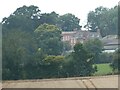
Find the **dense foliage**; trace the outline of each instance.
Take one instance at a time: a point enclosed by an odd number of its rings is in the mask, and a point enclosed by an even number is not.
[[[113,60],[111,66],[113,69],[113,71],[118,70],[119,71],[120,69],[120,64],[119,66],[120,62],[120,49],[116,50],[116,51],[113,56]],[[119,73],[120,73],[120,72],[119,72]]]
[[[103,46],[102,42],[98,39],[91,39],[93,40],[88,40],[88,41],[84,43],[85,47],[87,50],[87,52],[88,50],[90,54],[91,52],[94,57],[94,63],[100,63],[100,55],[102,52]]]
[[[109,9],[101,6],[101,7],[96,8],[95,11],[90,11],[88,15],[88,21],[87,25],[88,29],[92,30],[90,31],[95,31],[99,29],[100,29],[101,34],[103,37],[107,35],[111,35],[118,34],[118,6],[116,6],[113,8]]]
[[[74,52],[72,52],[72,56],[74,60],[73,62],[73,66],[75,74],[75,75],[79,76],[79,75],[83,76],[90,75],[95,72],[95,68],[93,67],[94,59],[92,54],[87,51],[83,45],[84,44],[77,43],[74,47]]]
[[[61,39],[62,38],[61,33],[63,31],[71,31],[75,29],[79,29],[82,27],[79,25],[80,21],[76,16],[69,13],[61,16],[55,12],[47,13],[41,13],[41,12],[37,6],[31,6],[24,6],[19,8],[12,14],[7,18],[4,18],[2,22],[2,27],[3,25],[2,31],[3,35],[2,40],[2,71],[3,80],[8,80],[15,79],[13,80],[22,79],[35,79],[48,78],[63,77],[82,76],[86,76],[93,75],[93,74],[97,69],[97,67],[93,64],[98,63],[109,62],[108,59],[110,56],[104,53],[102,53],[102,45],[101,41],[97,39],[93,40],[89,40],[83,44],[78,43],[74,46],[73,51],[66,54],[66,50],[67,51],[71,50],[71,47],[68,42],[62,42]],[[111,66],[116,69],[116,56],[114,56],[114,60]],[[91,18],[90,20],[90,24],[92,27]],[[100,56],[105,58],[101,60]]]
[[[54,25],[43,24],[39,26],[35,31],[35,37],[37,41],[38,47],[42,49],[44,53],[46,53],[48,55],[61,55],[63,50],[63,44],[61,40],[62,35],[61,37],[61,31],[58,27]]]

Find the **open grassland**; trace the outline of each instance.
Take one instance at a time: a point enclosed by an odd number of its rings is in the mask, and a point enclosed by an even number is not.
[[[94,75],[105,75],[112,74],[113,70],[112,72],[112,68],[111,68],[109,63],[105,63],[107,64],[96,64],[97,66],[97,73],[96,71]]]

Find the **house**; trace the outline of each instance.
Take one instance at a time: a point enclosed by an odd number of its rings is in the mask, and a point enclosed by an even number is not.
[[[102,42],[104,46],[104,50],[110,51],[113,50],[115,51],[120,45],[118,35],[108,35],[100,40],[102,41]]]
[[[93,32],[85,30],[73,30],[75,31],[63,32],[62,33],[62,41],[66,41],[69,42],[72,47],[78,42],[83,43],[85,41],[89,40],[90,39],[99,38],[100,40],[101,36],[99,30],[97,32]]]
[[[74,46],[75,45],[77,41],[76,36],[77,32],[75,31],[72,31],[68,32],[62,32],[62,41],[64,41],[69,42],[71,46]]]

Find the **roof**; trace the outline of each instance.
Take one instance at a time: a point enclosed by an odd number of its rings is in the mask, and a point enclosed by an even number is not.
[[[75,31],[72,31],[68,32],[62,32],[62,34],[75,34],[77,32]]]
[[[119,43],[119,39],[118,39],[117,35],[109,35],[105,37],[100,40],[105,44],[118,44]]]

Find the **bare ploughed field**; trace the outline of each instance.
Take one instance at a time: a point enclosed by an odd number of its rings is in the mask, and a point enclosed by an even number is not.
[[[41,79],[33,80],[25,80],[9,81],[3,81],[2,84],[2,88],[87,88],[87,89],[88,90],[88,88],[95,88],[95,89],[96,90],[96,88],[114,88],[118,88],[118,75],[113,75],[109,76],[104,76],[88,77],[80,77],[68,78],[52,79],[45,79],[39,80]]]

